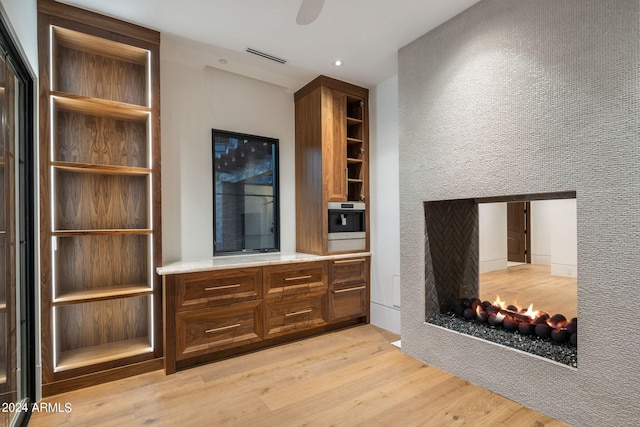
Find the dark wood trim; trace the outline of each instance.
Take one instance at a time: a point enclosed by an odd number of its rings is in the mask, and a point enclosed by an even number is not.
[[[39,159],[39,197],[41,210],[50,209],[51,202],[50,197],[50,160],[51,156],[50,147],[50,100],[49,96],[50,80],[50,70],[48,66],[50,60],[49,45],[48,16],[38,12],[38,33],[39,83]],[[52,295],[52,261],[49,255],[44,256],[41,252],[40,261],[40,284],[41,316],[41,346],[42,368],[42,383],[48,383],[53,381],[53,352],[52,323],[50,319]],[[40,216],[40,246],[45,253],[51,246],[51,218],[48,213]]]
[[[148,352],[137,355],[91,364],[71,369],[62,370],[54,373],[53,376],[53,382],[56,383],[75,378],[85,377],[102,372],[108,372],[114,369],[118,369],[123,367],[148,362],[159,358],[154,357],[154,352]]]
[[[475,203],[486,203],[509,202],[531,201],[542,200],[567,199],[576,199],[576,191],[563,191],[561,192],[536,193],[517,195],[496,196],[476,198],[473,199]]]
[[[63,4],[53,0],[38,0],[38,11],[51,16],[86,24],[101,30],[110,32],[111,36],[124,35],[150,43],[160,45],[160,32],[100,14],[73,6]]]
[[[162,286],[163,292],[163,319],[165,319],[163,323],[164,331],[163,337],[165,354],[164,363],[165,374],[171,374],[176,372],[176,328],[175,324],[176,302],[175,293],[176,295],[176,275],[163,276]]]
[[[141,362],[136,364],[119,367],[108,370],[44,384],[43,383],[42,390],[43,397],[50,396],[94,385],[108,382],[162,369],[163,365],[163,359],[159,358],[149,361]]]
[[[294,97],[294,101],[297,101],[319,87],[325,87],[343,92],[354,97],[364,98],[368,98],[368,89],[349,83],[338,80],[324,75],[320,75],[302,88],[295,92]]]

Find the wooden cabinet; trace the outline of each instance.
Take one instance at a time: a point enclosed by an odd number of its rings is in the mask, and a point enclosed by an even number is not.
[[[369,281],[369,271],[370,266],[368,257],[356,257],[329,261],[330,269],[330,284],[328,293],[329,315],[329,321],[335,321],[364,316],[368,323],[369,315],[369,296],[370,292]]]
[[[369,272],[369,256],[365,256],[338,260],[325,259],[314,261],[276,263],[246,268],[240,267],[189,273],[165,274],[163,280],[165,371],[168,375],[180,368],[245,352],[361,322],[368,322]]]
[[[213,275],[209,272],[194,273],[181,275],[176,278],[176,298],[177,310],[182,310],[233,304],[245,301],[262,299],[262,268],[238,268],[229,270],[222,270]]]
[[[40,174],[43,391],[47,395],[156,368],[161,365],[160,324],[160,289],[155,271],[161,260],[160,219],[159,68],[159,33],[49,0],[39,0],[38,32],[40,75]]]
[[[328,274],[326,262],[311,262],[307,263],[285,264],[264,267],[265,309],[265,338],[268,338],[325,325],[326,321],[324,300],[326,295]]]
[[[175,319],[176,339],[176,359],[181,360],[261,340],[262,334],[261,329],[262,303],[258,300],[209,309],[190,310],[177,313]]]
[[[325,262],[321,261],[319,262],[311,262],[287,264],[268,266],[264,267],[264,282],[265,298],[267,302],[272,303],[296,299],[313,297],[324,294],[327,288],[327,267]]]
[[[368,203],[369,194],[368,113],[368,90],[324,76],[320,76],[295,93],[296,183],[296,242],[298,251],[319,254],[328,254],[328,202],[361,202]],[[368,230],[365,250],[369,248]],[[366,230],[369,229],[368,213],[366,219]]]

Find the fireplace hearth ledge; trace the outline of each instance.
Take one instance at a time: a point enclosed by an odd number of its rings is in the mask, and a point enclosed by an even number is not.
[[[479,386],[508,398],[520,404],[560,420],[567,418],[563,405],[549,405],[549,396],[564,396],[579,383],[578,369],[535,355],[435,325],[422,321],[417,329],[403,331],[402,340],[403,344],[402,351],[409,355]],[[545,389],[540,389],[541,384],[545,384]],[[569,401],[576,397],[571,395]]]
[[[571,370],[577,370],[578,368],[562,363],[556,361],[533,353],[528,352],[512,347],[487,340],[471,335],[463,333],[438,325],[429,322],[425,322],[425,324],[439,329],[473,339],[481,342],[486,343],[506,349],[519,353],[524,356],[536,358],[543,362],[547,362],[556,365],[560,367],[567,368]]]

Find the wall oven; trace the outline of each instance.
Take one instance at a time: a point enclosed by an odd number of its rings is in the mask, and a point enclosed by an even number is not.
[[[328,207],[328,252],[335,252],[361,250],[366,249],[366,226],[365,203],[357,202],[329,202]]]

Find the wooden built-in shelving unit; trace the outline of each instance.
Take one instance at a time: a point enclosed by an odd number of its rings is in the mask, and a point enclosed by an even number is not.
[[[155,269],[161,261],[160,226],[159,95],[159,33],[49,0],[39,0],[40,123],[41,235],[43,380],[44,395],[51,394],[159,367],[162,357],[160,304],[161,292]]]
[[[368,89],[324,76],[319,76],[295,93],[296,193],[296,246],[298,251],[316,254],[329,254],[328,239],[328,202],[357,202],[369,205],[369,174]],[[367,208],[366,213],[366,242],[364,250],[369,250],[369,217]]]

